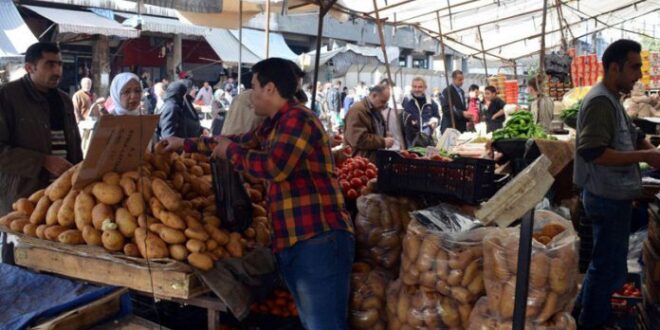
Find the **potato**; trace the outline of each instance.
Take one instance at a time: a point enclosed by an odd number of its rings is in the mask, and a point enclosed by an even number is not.
[[[95,185],[92,190],[93,194],[99,202],[109,205],[112,205],[120,203],[124,197],[122,188],[118,185],[109,184],[104,182],[100,182]]]
[[[40,199],[45,195],[45,188],[43,189],[41,189],[31,194],[28,198],[28,200],[34,204],[37,204]]]
[[[255,189],[254,189],[247,187],[246,186],[246,190],[250,199],[253,203],[258,203],[262,201],[263,200],[263,196],[261,192]]]
[[[36,225],[29,223],[23,227],[23,233],[28,236],[35,237],[37,237],[36,233],[37,225]]]
[[[153,196],[153,192],[151,187],[152,185],[151,180],[147,177],[141,177],[136,181],[137,191],[141,193],[142,193],[145,200],[150,200]]]
[[[466,304],[471,303],[474,297],[472,295],[466,288],[462,287],[453,287],[449,290],[451,291],[451,296],[455,299],[460,303],[462,304]]]
[[[19,218],[12,221],[9,226],[12,231],[20,233],[23,233],[23,230],[26,225],[30,224],[30,220],[26,217],[22,217],[24,218]]]
[[[20,211],[13,211],[0,218],[0,225],[6,226],[8,227],[13,220],[18,219],[26,218],[27,216],[24,212]]]
[[[455,269],[450,272],[448,277],[447,282],[450,286],[456,286],[460,285],[464,273],[460,270]]]
[[[151,224],[155,223],[159,223],[159,221],[154,218],[153,217],[148,215],[143,214],[139,216],[138,217],[138,226],[141,227],[148,228]]]
[[[68,228],[72,227],[75,223],[75,216],[74,211],[75,201],[79,191],[71,189],[64,199],[60,208],[57,214],[57,220],[60,225]]]
[[[151,259],[156,258],[167,258],[169,255],[169,251],[165,242],[160,239],[157,235],[149,231],[145,228],[140,227],[135,230],[135,241],[141,254],[143,258]]]
[[[135,192],[129,196],[125,201],[126,207],[133,216],[137,217],[142,214],[143,214],[146,208],[145,202],[141,193]]]
[[[203,228],[203,224],[194,217],[190,216],[191,215],[186,215],[185,218],[185,220],[187,228],[190,228],[196,230],[202,230]]]
[[[84,187],[82,191],[86,193],[91,195],[93,190],[93,187],[99,182],[93,182]]]
[[[475,296],[481,296],[484,291],[484,284],[483,275],[480,271],[478,274],[467,287],[468,291]]]
[[[67,244],[77,245],[80,244],[84,244],[85,242],[82,235],[81,231],[76,229],[69,229],[59,234],[57,238],[59,242]]]
[[[271,243],[271,239],[270,232],[266,226],[266,225],[262,223],[258,223],[256,226],[256,242],[260,244],[265,247],[269,247]]]
[[[191,239],[186,242],[186,247],[190,252],[195,253],[201,253],[206,251],[206,244],[203,242],[195,239]]]
[[[169,246],[169,252],[171,257],[176,260],[181,261],[185,261],[189,254],[188,250],[184,245],[180,244],[174,244]]]
[[[184,230],[186,227],[186,223],[176,214],[172,212],[166,211],[161,211],[159,219],[160,219],[162,223],[171,228],[175,229]]]
[[[243,246],[240,242],[241,237],[240,234],[234,232],[230,234],[230,239],[226,246],[227,251],[229,252],[232,257],[236,257],[239,258],[243,256],[244,252],[243,250],[244,250]]]
[[[108,229],[103,231],[101,238],[103,247],[107,250],[111,252],[115,252],[122,251],[124,244],[124,236],[117,230],[112,229]]]
[[[562,294],[566,292],[572,284],[570,272],[571,270],[566,266],[566,261],[558,258],[553,258],[550,262],[550,269],[548,277],[551,289],[558,294]]]
[[[224,231],[220,229],[209,224],[205,224],[204,227],[214,240],[218,242],[219,245],[223,246],[229,243],[230,239],[229,235]]]
[[[131,257],[141,257],[139,250],[136,244],[134,243],[128,243],[124,245],[123,250],[124,254]]]
[[[131,238],[134,236],[134,232],[138,226],[136,219],[131,214],[127,209],[123,208],[118,208],[115,213],[116,221],[119,230],[125,238]]]
[[[38,225],[36,229],[36,236],[41,239],[47,239],[45,235],[45,231],[48,227],[47,225],[43,224],[39,225]]]
[[[253,216],[254,218],[259,217],[266,217],[268,216],[267,212],[265,208],[258,204],[252,203],[253,211]]]
[[[68,229],[59,225],[52,225],[47,227],[44,231],[44,236],[45,236],[47,240],[56,241],[58,238],[59,234],[60,234]]]
[[[47,212],[48,212],[51,205],[51,202],[48,196],[42,196],[37,203],[35,208],[30,217],[30,222],[37,225],[43,223],[46,219]]]
[[[136,184],[134,180],[128,177],[122,177],[120,181],[119,182],[119,186],[121,186],[125,195],[128,196],[136,192],[137,190]]]
[[[196,268],[201,269],[199,270],[207,271],[213,268],[213,261],[208,255],[201,253],[191,253],[187,258],[189,264]]]
[[[377,309],[367,309],[356,312],[353,312],[350,318],[350,322],[351,328],[356,329],[372,329],[379,320],[379,314]]]
[[[179,174],[178,172],[174,174],[172,181],[174,188],[175,189],[180,191],[184,184],[184,177],[180,172]]]
[[[179,230],[173,229],[166,226],[161,226],[157,232],[162,240],[169,244],[178,244],[185,243],[187,239],[183,232]]]
[[[138,171],[129,171],[121,174],[121,179],[126,179],[125,178],[131,179],[135,181],[139,179],[140,177],[140,173],[139,175]],[[121,184],[121,180],[120,181],[120,186]]]
[[[185,231],[185,236],[191,239],[196,239],[201,241],[205,241],[209,239],[209,234],[202,228],[198,229],[188,228]]]
[[[74,210],[75,222],[77,229],[81,230],[87,225],[92,225],[93,223],[92,211],[94,207],[95,201],[92,195],[84,192],[80,192],[76,198],[74,206]]]
[[[16,211],[21,211],[23,212],[29,217],[32,213],[34,211],[35,205],[26,198],[19,198],[13,205],[13,209]]]
[[[550,263],[550,259],[542,252],[536,252],[531,256],[531,261],[529,279],[529,285],[533,288],[540,289],[546,286],[547,282]]]
[[[220,227],[221,223],[221,221],[217,216],[213,215],[204,215],[203,219],[202,221],[206,224],[210,224],[214,226],[215,227]]]
[[[480,261],[479,259],[475,259],[466,267],[464,276],[463,277],[461,282],[461,286],[463,287],[467,287],[474,279],[478,274],[480,270],[481,266]]]
[[[100,230],[102,229],[102,222],[108,219],[114,222],[115,217],[115,213],[113,209],[108,205],[101,203],[94,205],[92,212],[92,223],[95,229]]]
[[[154,179],[152,182],[152,189],[154,194],[158,200],[162,203],[164,207],[171,211],[178,211],[181,207],[181,198],[168,186],[166,182],[161,179]]]
[[[102,181],[107,184],[112,185],[119,185],[121,177],[118,173],[114,172],[109,172],[105,174],[104,174],[102,178]]]
[[[59,224],[58,223],[58,214],[60,209],[63,204],[63,200],[58,200],[51,204],[46,215],[46,224],[50,226],[51,225]]]
[[[200,166],[196,165],[190,168],[188,172],[192,175],[197,176],[199,177],[204,175],[203,169]]]
[[[71,180],[74,170],[75,172],[75,167],[72,167],[64,173],[49,186],[46,190],[46,194],[52,202],[59,200],[64,198],[71,188],[72,186]]]
[[[211,239],[210,239],[206,241],[206,250],[208,251],[212,251],[216,249],[219,245],[218,244],[215,240]]]
[[[102,246],[102,237],[101,239],[102,233],[91,225],[87,225],[83,227],[82,232],[83,239],[86,243],[87,245]]]

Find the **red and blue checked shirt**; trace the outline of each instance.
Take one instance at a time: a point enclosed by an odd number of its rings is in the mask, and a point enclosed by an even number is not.
[[[334,170],[334,161],[330,149],[329,138],[317,117],[309,110],[298,104],[288,103],[272,118],[268,118],[258,127],[249,133],[226,137],[233,141],[228,147],[227,155],[237,171],[244,171],[254,177],[266,179],[269,183],[268,192],[269,214],[273,229],[273,251],[278,252],[295,244],[299,241],[306,240],[329,230],[343,230],[354,232],[350,216],[345,209],[345,203]],[[188,139],[184,145],[187,152],[211,152],[215,144],[212,138],[203,138],[196,143]]]

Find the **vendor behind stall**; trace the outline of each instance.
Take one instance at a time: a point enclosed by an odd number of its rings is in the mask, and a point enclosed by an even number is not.
[[[82,161],[81,141],[75,117],[71,97],[56,88],[62,76],[62,59],[59,48],[54,43],[40,42],[30,46],[25,53],[25,69],[27,73],[22,79],[2,85],[0,93],[0,214],[5,214],[11,211],[12,202],[46,186],[51,178],[59,176],[74,164]]]
[[[611,314],[611,295],[626,282],[628,242],[632,212],[632,200],[641,195],[641,180],[639,162],[646,162],[654,168],[660,168],[660,153],[648,142],[631,121],[620,101],[621,95],[629,93],[636,81],[641,78],[641,45],[631,40],[617,40],[605,50],[602,59],[605,75],[603,81],[595,85],[584,99],[578,114],[576,139],[577,149],[575,160],[574,181],[582,190],[582,200],[586,214],[593,222],[593,249],[592,258],[576,303],[577,310],[581,309],[578,325],[585,329],[600,329],[609,326]]]
[[[246,134],[234,136],[196,139],[169,138],[163,142],[166,151],[175,151],[184,148],[186,152],[206,152],[223,159],[229,159],[237,170],[244,171],[253,177],[266,179],[270,185],[268,193],[269,213],[273,229],[273,250],[276,255],[281,273],[294,297],[305,329],[348,329],[347,320],[351,267],[353,261],[355,244],[351,219],[344,206],[344,202],[334,170],[329,138],[318,118],[294,97],[299,88],[297,66],[291,61],[278,58],[270,58],[256,64],[252,69],[252,101],[256,114],[267,117],[265,121],[254,130]]]

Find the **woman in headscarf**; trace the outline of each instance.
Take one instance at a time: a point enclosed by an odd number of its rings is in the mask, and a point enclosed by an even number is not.
[[[169,84],[167,90],[165,97],[165,102],[162,109],[158,129],[158,135],[159,139],[163,139],[172,136],[183,138],[191,138],[201,136],[203,131],[199,118],[190,100],[187,95],[193,84],[188,80],[181,80]]]
[[[119,73],[113,80],[110,87],[110,94],[113,104],[112,115],[141,115],[141,108],[142,88],[139,76],[132,73]]]

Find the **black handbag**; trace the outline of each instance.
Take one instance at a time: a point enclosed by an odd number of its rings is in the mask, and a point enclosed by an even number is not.
[[[435,146],[435,142],[431,136],[423,132],[418,132],[413,139],[411,147],[424,147]]]
[[[252,213],[252,203],[244,187],[242,179],[238,172],[234,170],[232,164],[227,160],[222,160],[211,158],[210,160],[212,176],[212,183],[215,194],[216,214],[221,220],[221,227],[233,232],[242,232],[248,228],[252,223],[253,218]]]

